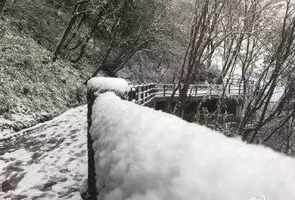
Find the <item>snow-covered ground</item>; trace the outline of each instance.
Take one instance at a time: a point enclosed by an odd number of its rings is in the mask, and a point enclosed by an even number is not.
[[[0,138],[0,187],[0,199],[15,200],[55,200],[59,199],[66,200],[81,200],[79,190],[83,180],[87,174],[87,162],[86,135],[87,127],[86,118],[87,106],[82,106],[68,111],[60,116],[50,121],[22,131],[15,134],[14,137],[8,137]]]

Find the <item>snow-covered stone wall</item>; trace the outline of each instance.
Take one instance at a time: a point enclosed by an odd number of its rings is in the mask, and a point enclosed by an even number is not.
[[[93,141],[93,147],[95,154],[95,163],[97,200],[255,200],[295,200],[295,161],[291,158],[284,156],[264,147],[246,144],[237,139],[228,138],[219,133],[202,126],[186,122],[174,116],[150,109],[121,99],[112,92],[106,92],[98,95],[92,106],[91,125],[89,131]]]

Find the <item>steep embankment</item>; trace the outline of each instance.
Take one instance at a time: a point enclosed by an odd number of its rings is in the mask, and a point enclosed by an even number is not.
[[[63,31],[71,16],[71,7],[75,1],[71,0],[61,1],[63,0],[42,0],[38,1],[25,0],[21,1],[7,1],[4,9],[3,16],[0,20],[0,135],[8,134],[50,119],[54,116],[59,114],[71,107],[85,103],[85,99],[83,82],[88,78],[93,71],[93,68],[86,64],[74,64],[64,60],[59,60],[55,62],[51,62],[51,54],[61,36]]]
[[[51,117],[64,111],[68,108],[79,105],[85,102],[85,97],[83,89],[83,82],[90,74],[87,70],[87,66],[76,66],[66,61],[60,60],[53,63],[50,58],[51,53],[31,38],[25,35],[22,35],[11,25],[8,17],[4,21],[0,21],[0,99],[0,130],[2,135],[9,129],[17,131],[25,127],[31,126],[37,123],[51,118]]]
[[[73,5],[77,0],[37,0],[39,1],[26,0],[16,1],[10,0],[6,2],[4,13],[4,17],[10,20],[10,24],[22,35],[26,35],[35,40],[39,44],[43,47],[51,51],[53,51],[63,32],[65,27],[70,19]]]
[[[64,60],[59,60],[53,63],[51,61],[51,54],[62,35],[63,31],[70,20],[75,0],[44,0],[36,1],[24,0],[22,1],[7,1],[4,11],[4,21],[0,19],[0,129],[1,135],[8,134],[13,131],[17,131],[43,121],[47,120],[73,106],[76,106],[84,102],[84,96],[82,83],[93,73],[95,64],[87,64],[88,60],[84,59],[84,64],[74,64]],[[187,35],[187,28],[189,28],[191,5],[189,1],[179,1],[173,0],[168,8],[166,17],[162,17],[158,25],[162,31],[156,31],[154,44],[150,49],[144,50],[135,55],[121,75],[127,79],[139,82],[150,82],[157,81],[170,82],[175,76],[175,71],[181,64],[183,54],[185,50]],[[90,52],[90,54],[95,56],[104,54]],[[97,60],[95,57],[91,60]]]

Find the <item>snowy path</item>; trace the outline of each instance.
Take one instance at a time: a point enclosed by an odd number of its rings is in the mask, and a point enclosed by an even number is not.
[[[52,120],[20,132],[12,138],[6,139],[0,139],[0,187],[0,199],[15,200],[53,200],[57,199],[68,200],[80,200],[79,188],[87,172],[86,130],[87,129],[86,118],[87,109],[85,105],[71,110]]]

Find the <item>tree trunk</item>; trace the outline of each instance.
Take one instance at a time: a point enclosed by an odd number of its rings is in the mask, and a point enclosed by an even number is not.
[[[0,0],[0,16],[2,16],[3,12],[6,2],[6,0]]]

